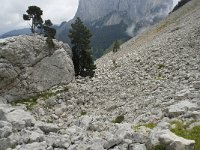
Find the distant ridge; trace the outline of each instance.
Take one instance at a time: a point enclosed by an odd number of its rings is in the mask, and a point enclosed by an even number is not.
[[[22,29],[14,30],[8,32],[1,35],[0,38],[5,38],[15,36],[29,34],[27,35],[31,34],[31,32],[30,28],[26,28]]]

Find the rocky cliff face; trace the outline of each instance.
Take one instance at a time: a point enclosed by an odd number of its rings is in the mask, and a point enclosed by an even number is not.
[[[102,25],[107,26],[119,24],[121,22],[123,22],[128,25],[129,29],[127,30],[130,35],[131,35],[131,31],[130,31],[132,28],[132,32],[137,23],[148,22],[150,24],[165,17],[170,11],[172,8],[173,4],[173,0],[139,0],[141,1],[135,0],[84,0],[80,0],[78,9],[76,14],[75,17],[80,17],[84,22],[88,22],[92,23],[101,21]]]
[[[68,45],[54,40],[55,48],[49,48],[45,40],[45,38],[37,35],[32,36],[22,36],[4,39],[0,40],[0,95],[6,97],[10,100],[20,99],[35,95],[35,94],[46,90],[56,85],[69,83],[74,77],[73,64],[71,58],[72,56],[71,51]]]

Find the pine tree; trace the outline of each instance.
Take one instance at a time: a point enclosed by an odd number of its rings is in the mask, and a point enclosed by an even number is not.
[[[42,25],[43,21],[41,17],[43,14],[43,12],[39,7],[35,6],[29,6],[27,12],[26,10],[27,14],[23,14],[23,19],[27,21],[30,20],[32,20],[31,31],[33,33],[35,33],[35,28],[37,27],[42,28]]]
[[[92,36],[92,35],[89,30],[83,23],[80,18],[77,18],[73,24],[71,25],[72,29],[70,29],[69,34],[69,36],[71,40],[73,56],[73,60],[75,72],[76,77],[77,76],[79,75],[84,77],[87,76],[93,77],[95,72],[96,67],[92,58],[91,54],[90,39]]]
[[[36,28],[40,29],[41,30],[40,33],[43,33],[45,37],[47,37],[46,41],[49,47],[50,48],[54,48],[55,45],[54,44],[52,39],[56,38],[55,37],[56,31],[57,30],[50,26],[52,26],[53,25],[50,19],[46,20],[45,21],[43,25],[43,20],[41,16],[42,16],[43,12],[39,7],[35,6],[29,6],[27,12],[26,10],[27,14],[23,14],[23,19],[27,21],[31,20],[32,22],[31,29],[32,33],[35,33],[36,32]]]
[[[51,21],[52,20],[47,19],[49,20],[45,20],[45,23],[43,24],[44,34],[45,37],[49,37],[53,39],[55,38],[56,31],[57,30],[51,27],[53,24]]]
[[[113,47],[113,52],[117,52],[120,48],[120,43],[117,41],[115,41]]]
[[[55,39],[56,29],[52,28],[51,26],[53,25],[51,21],[52,20],[47,19],[49,20],[45,20],[45,23],[43,25],[44,32],[44,36],[47,37],[46,41],[49,47],[50,48],[54,48],[55,46],[54,42],[53,41],[54,37]]]

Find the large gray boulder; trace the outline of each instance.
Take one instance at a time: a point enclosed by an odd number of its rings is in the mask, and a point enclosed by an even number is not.
[[[36,120],[35,119],[30,113],[31,112],[27,112],[21,109],[17,109],[13,108],[8,105],[4,104],[0,104],[0,129],[2,128],[5,132],[7,129],[7,132],[6,133],[2,133],[4,137],[7,133],[8,135],[11,130],[17,131],[21,130],[26,127],[30,127],[35,125]]]
[[[0,95],[9,100],[9,101],[26,98],[33,96],[40,92],[47,90],[54,86],[58,85],[67,84],[73,80],[74,76],[74,72],[72,59],[72,53],[68,45],[58,41],[54,40],[55,47],[50,49],[46,42],[46,38],[38,35],[29,36],[25,35],[26,36],[21,36],[3,39],[0,40]]]

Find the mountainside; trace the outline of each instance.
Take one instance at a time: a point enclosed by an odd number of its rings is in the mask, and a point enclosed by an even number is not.
[[[102,55],[106,48],[108,48],[114,41],[119,40],[126,41],[144,30],[150,26],[158,22],[166,16],[172,9],[173,4],[173,0],[140,0],[141,1],[135,0],[92,0],[80,0],[78,9],[76,14],[73,20],[68,23],[63,23],[61,27],[57,31],[57,38],[62,41],[70,43],[70,41],[66,35],[67,35],[71,23],[76,17],[80,17],[87,26],[91,31],[93,35],[91,43],[93,48],[93,53],[96,58],[98,58]]]
[[[200,150],[200,68],[200,61],[200,1],[198,0],[192,0],[185,5],[169,15],[166,19],[122,45],[119,51],[115,53],[111,52],[105,55],[96,61],[97,68],[96,75],[92,78],[77,78],[71,83],[65,86],[64,92],[61,88],[51,89],[35,97],[33,102],[31,98],[17,103],[13,106],[6,103],[5,98],[1,94],[0,101],[0,150],[4,150],[10,148],[14,150],[51,149],[61,150],[65,149],[70,150],[155,150]]]
[[[102,1],[94,0],[80,0],[78,9],[76,14],[74,18],[79,17],[85,22],[90,22],[90,23],[99,21],[99,20],[103,19],[103,25],[107,26],[112,25],[118,24],[122,21],[127,24],[129,25],[134,24],[141,21],[142,20],[146,20],[153,21],[155,17],[156,18],[161,18],[165,17],[172,8],[173,4],[173,0],[166,1],[162,0],[139,0],[141,1],[133,0],[100,0]]]

